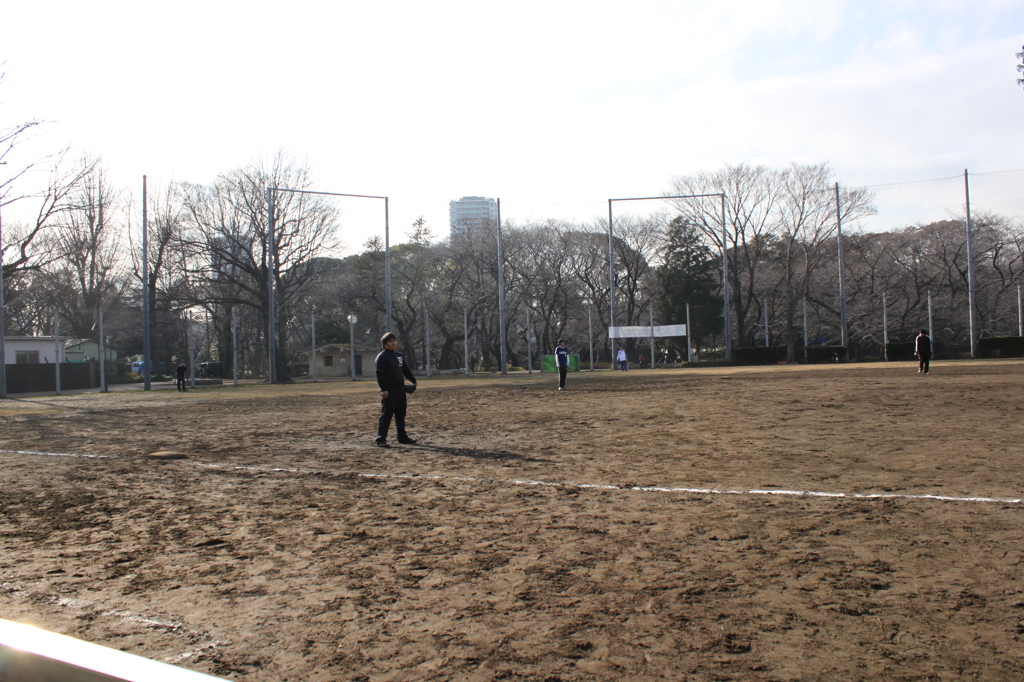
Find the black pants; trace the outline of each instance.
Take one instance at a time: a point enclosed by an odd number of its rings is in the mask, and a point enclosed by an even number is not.
[[[185,382],[185,376],[178,376],[176,380],[176,386],[179,391],[186,391]]]
[[[567,374],[567,367],[561,366],[558,367],[559,375],[559,388],[565,388],[565,382]]]
[[[404,440],[408,437],[406,432],[405,421],[407,406],[407,395],[403,387],[388,389],[388,397],[381,400],[381,411],[378,422],[377,440],[382,441],[386,440],[392,418],[394,417],[397,433],[399,440]]]
[[[929,373],[930,354],[919,354],[919,369],[925,373]]]

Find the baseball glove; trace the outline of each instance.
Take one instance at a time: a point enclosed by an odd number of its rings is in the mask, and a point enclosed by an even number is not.
[[[415,383],[411,385],[406,385],[405,384],[404,389],[407,394],[411,394],[415,392],[417,387]]]

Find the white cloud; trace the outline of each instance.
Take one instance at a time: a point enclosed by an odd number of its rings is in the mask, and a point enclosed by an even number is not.
[[[144,172],[155,182],[181,178],[200,182],[282,147],[310,160],[326,190],[390,195],[393,227],[398,236],[422,213],[439,236],[446,231],[448,200],[467,194],[502,196],[505,216],[589,218],[603,213],[607,197],[661,193],[671,176],[743,161],[778,164],[831,161],[843,183],[876,184],[956,174],[966,167],[989,171],[1024,166],[1017,130],[1024,94],[1014,83],[1014,53],[1024,41],[1017,2],[869,2],[753,1],[712,4],[701,2],[526,2],[505,6],[466,2],[421,3],[401,0],[384,4],[350,2],[137,4],[21,3],[4,11],[8,30],[0,49],[9,78],[0,91],[4,122],[35,116],[55,120],[44,142],[54,149],[66,141],[103,156],[114,177],[136,189]],[[382,222],[379,206],[345,204],[353,229],[347,243],[357,247]]]

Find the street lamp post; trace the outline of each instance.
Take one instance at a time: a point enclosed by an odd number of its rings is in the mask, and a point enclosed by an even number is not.
[[[593,333],[592,320],[592,309],[593,307],[592,302],[588,305],[588,322],[589,344],[590,370],[594,372],[595,366]]]
[[[106,373],[106,353],[104,327],[104,315],[103,310],[101,307],[98,311],[99,355],[100,383],[100,389],[102,393],[108,392],[107,388]]]
[[[506,317],[505,308],[504,260],[502,231],[501,228],[501,208],[500,197],[496,203],[496,213],[497,221],[496,228],[498,256],[498,283],[499,317],[500,355],[500,372],[503,376],[507,374]]]
[[[468,310],[464,307],[464,353],[465,375],[470,376],[468,337]]]
[[[354,382],[356,379],[354,331],[354,326],[358,319],[355,314],[350,314],[346,317],[350,323],[350,354],[351,376]]]
[[[317,372],[316,343],[315,309],[314,307],[311,317],[311,341],[312,349],[311,347],[312,357],[312,373],[313,381],[317,382],[318,377]]]
[[[533,338],[531,332],[530,309],[527,307],[526,314],[526,319],[527,325],[526,332],[528,364],[528,373],[532,374],[532,348]]]
[[[142,277],[143,333],[143,366],[144,390],[149,392],[152,388],[151,384],[152,370],[150,307],[150,283],[148,257],[148,211],[147,176],[143,174],[142,201]]]

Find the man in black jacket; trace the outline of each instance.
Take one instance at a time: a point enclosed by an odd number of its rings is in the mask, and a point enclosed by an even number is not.
[[[915,353],[918,357],[919,361],[919,373],[929,374],[929,366],[932,353],[931,341],[925,330],[921,329],[919,335],[916,340],[916,346]]]
[[[416,444],[406,433],[405,422],[407,403],[406,399],[407,393],[415,390],[416,379],[407,364],[403,355],[397,351],[397,336],[389,331],[381,339],[383,350],[376,358],[375,365],[378,384],[381,389],[381,412],[378,422],[376,445],[380,447],[388,447],[387,435],[393,415],[398,436],[398,442],[404,444]],[[406,377],[413,383],[408,389],[404,383]]]
[[[185,386],[185,377],[187,369],[186,363],[183,360],[176,368],[176,386],[178,391],[183,392],[187,390]]]

